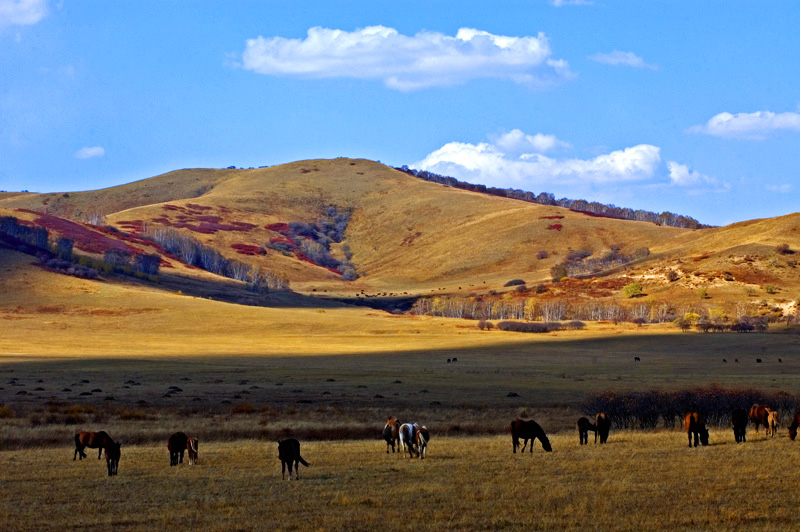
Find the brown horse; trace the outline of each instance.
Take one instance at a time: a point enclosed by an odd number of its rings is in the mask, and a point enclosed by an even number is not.
[[[383,430],[383,436],[387,444],[387,455],[389,451],[390,446],[393,454],[395,451],[395,445],[399,443],[399,432],[401,424],[395,417],[389,417]]]
[[[776,432],[779,422],[779,411],[771,410],[768,415],[768,425],[766,430],[768,435],[771,435],[773,438]]]
[[[698,447],[698,437],[701,444],[704,446],[708,445],[709,434],[702,416],[696,412],[690,412],[685,415],[684,422],[684,426],[687,432],[690,449],[692,446],[692,436],[694,436],[694,447]]]
[[[595,435],[595,443],[597,443],[598,434],[600,438],[600,443],[603,444],[607,442],[609,433],[611,426],[611,422],[609,416],[604,412],[600,412],[595,417],[595,424],[596,428]]]
[[[743,409],[737,409],[732,412],[732,424],[736,443],[746,442],[746,429],[748,422],[748,413]]]
[[[101,457],[104,449],[109,447],[116,442],[104,431],[96,432],[82,432],[75,433],[74,439],[75,443],[75,450],[73,460],[79,457],[81,459],[88,457],[84,451],[85,448],[98,448],[98,461]]]
[[[189,437],[187,440],[187,448],[189,459],[189,464],[192,466],[198,464],[199,454],[199,442],[198,438],[194,437]]]
[[[292,467],[294,466],[296,480],[299,480],[298,462],[307,467],[310,465],[300,456],[300,444],[298,440],[291,438],[278,442],[278,448],[279,458],[282,464],[282,479],[285,479],[285,473],[287,465],[289,470],[289,478],[291,481]]]
[[[580,417],[577,422],[577,427],[579,434],[579,445],[588,444],[588,431],[592,430],[595,434],[595,440],[597,433],[597,429],[596,425],[590,422],[588,418],[584,417]]]
[[[118,466],[121,455],[121,444],[112,442],[109,446],[104,449],[104,453],[106,458],[107,464],[108,476],[117,475],[118,473]]]
[[[420,459],[424,459],[426,455],[427,446],[430,439],[429,431],[426,426],[417,427],[415,436],[418,455]]]
[[[759,426],[764,426],[768,434],[769,428],[769,412],[771,411],[770,407],[766,405],[754,404],[749,411],[749,417],[751,422],[755,427],[756,434],[758,434]]]
[[[189,437],[183,432],[176,432],[169,437],[167,446],[170,454],[170,466],[177,466],[178,464],[183,462],[184,453],[188,448]]]
[[[800,425],[800,410],[798,410],[792,420],[788,428],[789,430],[789,436],[792,441],[794,441],[797,435],[798,428]]]
[[[532,454],[534,443],[534,439],[538,438],[542,445],[543,449],[547,452],[552,452],[552,447],[544,431],[539,424],[532,420],[515,419],[510,426],[512,438],[513,450],[515,454],[521,437],[525,440],[521,452],[524,452],[529,440],[531,441],[530,451]]]

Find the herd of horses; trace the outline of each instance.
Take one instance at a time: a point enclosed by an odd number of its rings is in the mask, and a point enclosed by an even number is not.
[[[387,445],[386,452],[408,454],[410,458],[425,459],[430,433],[426,426],[415,423],[402,423],[394,417],[390,417],[385,424],[382,434]],[[108,476],[117,475],[122,443],[114,441],[105,431],[95,432],[79,432],[74,435],[75,449],[73,460],[86,458],[85,448],[98,449],[98,460],[105,454]],[[759,427],[764,426],[766,436],[775,436],[778,427],[779,413],[766,405],[756,404],[747,411],[738,408],[732,412],[731,417],[735,441],[739,443],[746,442],[746,428],[750,422],[758,435]],[[545,452],[552,452],[552,447],[546,433],[536,421],[516,418],[510,425],[513,453],[516,453],[522,438],[523,444],[520,452],[524,453],[530,441],[529,453],[533,452],[534,442],[538,439]],[[184,453],[188,453],[190,466],[197,464],[199,455],[199,439],[177,431],[169,437],[167,444],[170,457],[170,466],[176,466],[183,462]],[[602,445],[607,442],[611,426],[611,418],[604,412],[596,414],[593,424],[587,417],[580,417],[577,422],[580,445],[588,444],[588,431],[595,432],[595,443],[599,440]],[[298,465],[302,464],[308,468],[309,463],[301,457],[299,441],[293,438],[278,441],[278,457],[282,465],[282,479],[288,466],[290,480],[294,469],[295,479],[299,479]],[[687,432],[689,447],[706,446],[709,442],[709,434],[704,416],[698,412],[688,412],[684,418],[684,428]],[[800,411],[798,411],[788,426],[789,438],[794,441],[800,426]]]

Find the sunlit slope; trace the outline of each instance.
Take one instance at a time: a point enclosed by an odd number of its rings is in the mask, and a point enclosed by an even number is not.
[[[621,245],[624,253],[643,246],[654,252],[667,248],[672,240],[687,231],[653,224],[592,217],[557,207],[549,207],[450,188],[422,181],[378,163],[364,160],[339,159],[302,161],[264,169],[240,170],[228,174],[204,195],[182,201],[170,201],[170,205],[183,206],[187,204],[229,209],[225,220],[250,223],[257,226],[245,233],[221,231],[211,235],[194,235],[224,252],[237,243],[261,245],[278,234],[265,228],[268,223],[317,220],[327,206],[353,210],[345,241],[353,252],[353,260],[363,278],[351,286],[338,282],[336,275],[273,252],[266,256],[244,259],[286,272],[297,287],[306,281],[346,291],[348,286],[411,291],[443,286],[453,289],[475,280],[496,282],[507,277],[524,275],[532,280],[548,278],[550,266],[561,261],[569,250],[589,249],[597,253],[606,251],[613,245]],[[148,205],[119,212],[109,218],[113,221],[150,220],[153,228],[164,211],[165,205]],[[175,179],[193,174],[194,169],[172,173]],[[549,258],[537,259],[539,251],[547,251]]]

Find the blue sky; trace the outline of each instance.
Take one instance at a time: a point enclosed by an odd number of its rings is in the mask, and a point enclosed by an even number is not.
[[[178,168],[272,165],[305,158],[364,157],[397,166],[405,164],[489,185],[506,186],[657,211],[669,210],[715,224],[796,212],[800,175],[800,5],[792,1],[639,0],[399,1],[250,1],[0,0],[0,190],[60,191],[99,188],[145,178]]]

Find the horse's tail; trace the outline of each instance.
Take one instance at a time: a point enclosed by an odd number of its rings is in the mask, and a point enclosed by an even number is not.
[[[297,460],[302,464],[307,467],[309,466],[309,463],[307,462],[298,454],[297,456]]]

